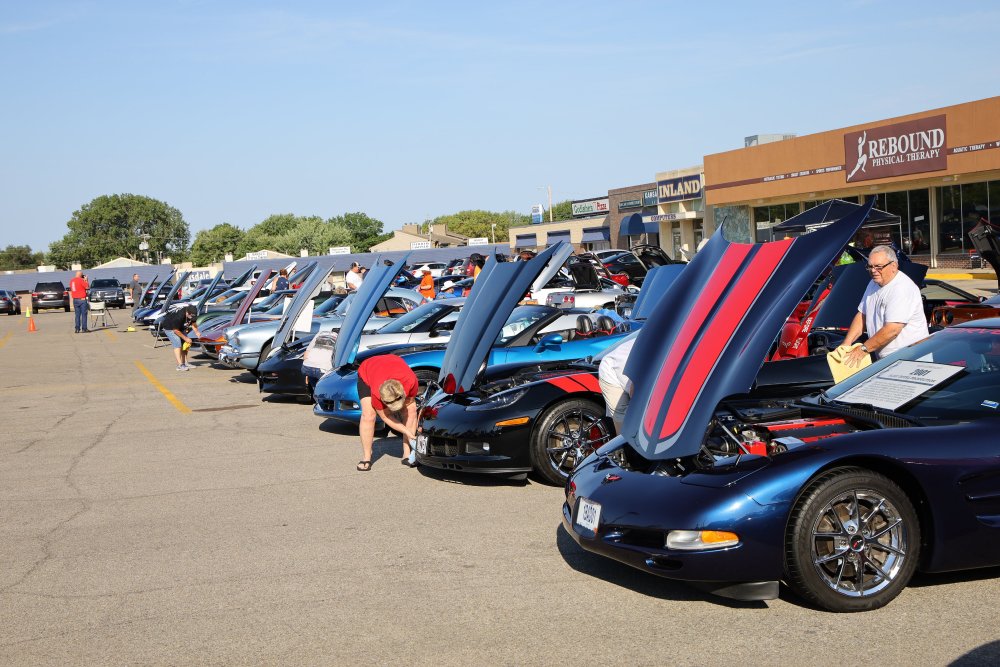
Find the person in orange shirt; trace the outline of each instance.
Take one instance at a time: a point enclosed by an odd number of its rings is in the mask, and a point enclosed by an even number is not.
[[[430,270],[424,269],[422,272],[422,278],[418,290],[423,297],[429,300],[433,300],[435,297],[435,293],[433,277]]]
[[[75,333],[85,333],[89,332],[87,325],[87,314],[88,310],[87,293],[89,289],[89,284],[82,272],[78,270],[74,278],[70,280],[70,295],[73,301],[74,319]]]

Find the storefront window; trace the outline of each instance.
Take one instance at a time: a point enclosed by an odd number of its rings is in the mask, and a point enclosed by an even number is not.
[[[961,190],[961,185],[951,185],[938,188],[939,240],[939,252],[944,253],[962,252],[963,248]]]
[[[994,224],[1000,224],[1000,181],[992,181],[988,183],[989,205],[990,207],[988,221]]]
[[[930,254],[930,225],[929,202],[929,190],[925,189],[908,191],[909,225],[909,248],[904,247],[911,255]]]
[[[973,248],[971,241],[967,234],[981,221],[988,219],[989,212],[988,191],[987,183],[964,184],[961,186],[962,196],[963,241],[965,250]]]

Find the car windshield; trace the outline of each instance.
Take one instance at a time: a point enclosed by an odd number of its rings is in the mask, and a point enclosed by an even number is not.
[[[895,352],[826,391],[826,398],[845,404],[868,404],[886,408],[920,420],[965,420],[1000,415],[1000,329],[960,327],[941,331],[922,341]]]
[[[547,307],[529,306],[516,307],[497,337],[495,345],[504,346],[546,317],[553,309]]]
[[[314,310],[314,315],[325,315],[335,311],[340,304],[345,299],[345,295],[333,295],[328,298]]]
[[[225,299],[221,301],[222,305],[233,306],[240,303],[247,296],[248,292],[244,291],[232,295]],[[220,302],[217,298],[216,303],[220,303]],[[218,297],[221,299],[224,295]]]
[[[190,294],[189,299],[197,299],[201,297],[207,290],[207,286],[199,288]]]
[[[276,292],[271,294],[265,298],[258,304],[256,305],[255,310],[259,312],[262,310],[269,310],[282,299],[287,296],[294,296],[294,293],[287,290],[283,290],[280,292]]]
[[[444,311],[453,308],[446,303],[434,302],[423,305],[396,319],[379,330],[379,333],[409,333],[425,322],[432,318],[439,316]]]
[[[115,288],[120,287],[119,281],[115,279],[96,279],[90,284],[91,288]]]

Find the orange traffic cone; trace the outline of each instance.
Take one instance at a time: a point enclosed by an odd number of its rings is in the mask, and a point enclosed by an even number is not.
[[[33,317],[29,317],[28,333],[29,332],[37,332],[38,330],[35,324]]]

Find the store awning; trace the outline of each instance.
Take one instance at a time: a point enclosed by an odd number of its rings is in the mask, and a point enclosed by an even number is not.
[[[516,235],[516,242],[515,246],[518,248],[531,248],[536,247],[537,243],[535,234]]]
[[[610,239],[610,229],[606,227],[583,229],[582,243],[587,243],[609,241]]]
[[[550,246],[560,242],[570,242],[570,230],[561,230],[559,231],[547,232],[547,245]]]
[[[659,233],[659,228],[657,223],[644,223],[642,217],[639,213],[634,213],[623,217],[620,226],[620,235],[637,236],[646,233]]]
[[[772,227],[774,232],[799,232],[810,231],[830,224],[846,216],[862,206],[858,204],[838,199],[832,199],[792,217]],[[899,216],[885,211],[873,208],[862,227],[880,226],[888,224],[897,224],[900,220]]]

